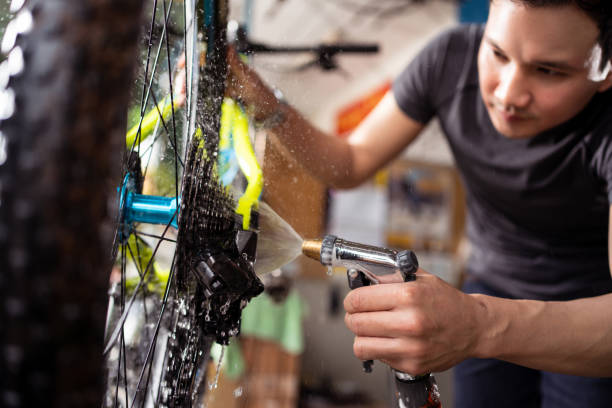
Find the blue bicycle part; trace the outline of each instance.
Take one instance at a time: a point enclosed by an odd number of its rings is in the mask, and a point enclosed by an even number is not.
[[[180,203],[180,197],[169,197],[138,194],[133,191],[134,187],[129,174],[126,174],[123,185],[120,191],[120,198],[121,224],[129,226],[134,223],[144,223],[168,225],[178,229],[178,210]]]

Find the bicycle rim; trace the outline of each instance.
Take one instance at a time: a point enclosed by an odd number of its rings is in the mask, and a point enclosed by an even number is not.
[[[139,56],[142,60],[133,92],[130,123],[133,139],[128,136],[122,183],[118,188],[160,197],[181,197],[181,203],[165,224],[128,223],[124,220],[118,223],[115,246],[115,267],[109,299],[106,336],[106,352],[107,384],[104,405],[110,407],[155,406],[182,407],[197,404],[206,389],[204,381],[211,343],[237,333],[237,328],[219,323],[211,311],[230,306],[204,293],[204,289],[191,272],[195,258],[209,246],[216,246],[234,232],[234,201],[217,181],[215,173],[221,105],[225,83],[225,33],[227,6],[225,0],[194,1],[153,0],[144,6],[149,20]],[[177,62],[182,54],[185,58],[186,85],[185,106],[175,107]],[[150,114],[157,119],[149,122]]]

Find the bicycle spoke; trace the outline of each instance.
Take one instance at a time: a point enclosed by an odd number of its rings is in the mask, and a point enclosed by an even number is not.
[[[176,126],[174,104],[174,99],[172,82],[172,70],[170,58],[170,51],[168,37],[168,31],[166,26],[167,20],[164,21],[165,26],[164,27],[166,50],[167,61],[168,75],[171,106],[172,124],[173,133],[171,139],[173,138],[175,147],[177,145]],[[180,196],[179,195],[179,184],[178,177],[179,179],[178,164],[175,159],[175,181],[176,197]],[[164,12],[166,12],[166,1],[164,0]],[[170,0],[170,4],[172,4],[172,0]],[[174,157],[178,157],[177,153]],[[176,153],[178,151],[175,149]]]
[[[122,329],[121,340],[121,350],[123,350],[123,353],[121,353],[122,357],[123,365],[123,369],[124,385],[125,401],[126,407],[128,406],[129,394],[128,387],[127,364],[127,356],[125,344],[125,336],[123,331]]]
[[[148,35],[149,45],[147,48],[147,55],[145,69],[143,85],[143,89],[141,99],[141,115],[144,113],[146,104],[145,101],[145,95],[147,91],[146,84],[147,79],[152,47],[153,30],[155,25],[155,21],[157,10],[157,0],[154,0],[153,9],[153,13],[149,30]]]
[[[188,134],[191,127],[191,116],[189,110],[191,106],[191,91],[192,93],[191,84],[191,76],[189,70],[192,69],[192,65],[189,61],[191,56],[188,49],[188,40],[187,36],[188,30],[193,34],[193,28],[192,24],[193,20],[188,20],[187,15],[187,10],[186,1],[183,1],[183,21],[185,22],[183,32],[183,43],[185,44],[184,51],[185,63],[184,67],[185,71],[185,89],[186,93],[185,110],[185,120],[187,132],[184,132]],[[187,22],[189,23],[189,28],[187,23]],[[184,164],[183,169],[184,171]]]
[[[175,254],[172,263],[172,265],[166,287],[158,320],[157,321],[154,335],[149,347],[145,361],[150,361],[152,360],[151,356],[154,354],[157,342],[157,339],[161,325],[167,303],[168,296],[171,288],[174,276],[176,253]],[[145,366],[140,375],[137,387],[137,389],[140,389],[141,382],[145,371]],[[147,379],[145,386],[145,395],[146,393],[146,389],[149,385],[149,381]],[[148,377],[150,378],[151,365],[150,364],[149,369]]]
[[[146,90],[145,95],[141,104],[141,109],[140,120],[138,126],[138,135],[133,144],[130,148],[130,153],[134,151],[135,146],[137,145],[136,141],[140,140],[142,123],[144,118],[144,113],[146,109],[151,92],[154,79],[154,74],[156,70],[162,47],[162,41],[160,41],[157,51],[155,59],[153,65],[151,76],[149,83],[146,85],[147,80],[146,76],[144,79]],[[164,18],[164,31],[165,31],[170,14],[168,11]],[[165,34],[165,32],[162,32],[162,38]],[[152,43],[148,45],[152,48]],[[149,61],[146,62],[149,64]],[[155,3],[157,4],[157,0]]]
[[[175,239],[167,238],[163,236],[147,233],[144,232],[139,230],[135,230],[132,232],[138,236],[144,236],[161,240],[169,242],[176,243],[176,241]]]
[[[128,394],[127,360],[127,353],[125,343],[125,335],[123,325],[121,331],[120,351],[119,362],[119,367],[123,366],[124,391],[126,406],[127,408]],[[121,277],[122,281],[121,288],[122,286],[121,297],[121,312],[123,312],[125,307],[125,303],[126,273],[126,264],[127,256],[124,249],[122,252],[122,273]]]
[[[121,369],[122,365],[123,357],[125,353],[125,347],[124,342],[121,342],[119,349],[119,355],[117,361],[117,365],[115,390],[115,394],[114,398],[115,402],[115,406],[118,406],[120,378],[121,378]],[[122,244],[121,259],[121,275],[120,290],[121,312],[123,309],[123,301],[124,297],[123,293],[124,289],[124,283],[125,261],[125,251],[124,244]],[[127,378],[124,371],[124,380],[127,388]],[[125,362],[123,366],[125,370]],[[127,393],[126,389],[123,391]]]
[[[136,257],[133,253],[132,249],[131,249],[130,245],[127,245],[127,248],[129,253],[132,258],[133,262],[135,266],[140,279],[144,279],[143,273],[141,271],[141,265],[139,265],[140,261],[140,256]]]
[[[158,113],[159,118],[167,134],[170,135],[170,130],[168,129],[164,119],[162,113],[159,108],[159,105],[155,96],[154,93],[151,93],[151,96],[155,105],[155,108]],[[173,149],[178,152],[176,141],[176,131],[174,121],[174,106],[173,97],[171,96],[172,113],[173,127],[174,140],[170,137],[169,141]],[[176,154],[176,158],[180,163],[184,169],[184,164],[180,157]],[[172,86],[170,81],[170,91],[172,96]]]
[[[117,325],[110,338],[104,350],[103,354],[105,355],[109,352],[113,345],[117,340],[119,335],[119,331],[122,329],[128,314],[132,306],[136,296],[138,292],[144,283],[144,279],[140,279],[135,289],[128,302],[127,307],[123,311],[121,317],[118,321]],[[151,258],[148,263],[143,276],[146,278],[147,275],[151,269],[153,260],[160,246],[162,241],[160,240],[157,244],[154,250]],[[170,225],[169,223],[164,230],[164,234],[166,233]],[[173,219],[178,214],[175,212]]]

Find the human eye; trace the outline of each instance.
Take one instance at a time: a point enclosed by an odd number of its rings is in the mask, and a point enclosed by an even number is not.
[[[492,52],[495,58],[502,61],[506,61],[507,59],[507,57],[499,50],[495,48],[492,48]]]
[[[559,77],[566,76],[566,73],[561,71],[545,67],[536,67],[536,72],[545,76]]]

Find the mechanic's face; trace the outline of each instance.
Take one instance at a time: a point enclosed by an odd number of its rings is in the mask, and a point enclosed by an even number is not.
[[[612,75],[599,69],[597,54],[601,49],[597,43],[599,30],[595,22],[575,6],[545,7],[529,7],[507,0],[495,0],[491,2],[490,12],[478,57],[479,78],[481,94],[493,124],[500,133],[510,138],[527,138],[567,121],[581,111],[595,94],[608,89],[612,84]]]

